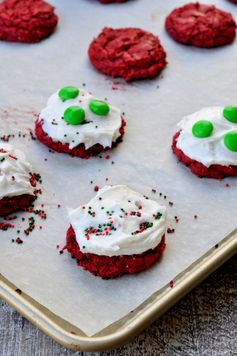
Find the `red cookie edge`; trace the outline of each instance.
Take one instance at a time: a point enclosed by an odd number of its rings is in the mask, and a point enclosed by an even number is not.
[[[28,194],[24,194],[22,195],[10,197],[5,197],[0,200],[0,215],[1,217],[6,216],[19,210],[23,210],[31,205],[36,198],[36,196]]]
[[[141,254],[128,255],[114,256],[111,257],[107,256],[102,256],[90,253],[82,253],[78,244],[76,238],[74,230],[72,226],[70,226],[67,232],[65,249],[71,254],[72,258],[77,259],[77,264],[94,275],[101,277],[105,279],[109,279],[116,278],[125,274],[132,274],[140,272],[145,270],[149,268],[159,260],[162,256],[166,246],[165,239],[165,234],[164,234],[160,243],[153,249],[148,250]]]
[[[186,156],[183,151],[178,148],[177,147],[177,141],[181,131],[177,131],[173,137],[172,144],[172,149],[174,154],[178,157],[180,161],[186,165],[194,174],[200,178],[204,178],[202,177],[209,178],[218,179],[220,180],[226,177],[231,176],[237,176],[237,166],[233,165],[225,166],[217,164],[212,165],[209,167],[204,166],[203,164]]]
[[[69,148],[69,144],[64,144],[55,141],[43,130],[42,125],[43,124],[42,120],[37,119],[35,123],[35,133],[37,137],[40,142],[48,147],[53,150],[60,153],[66,153],[74,157],[79,157],[85,159],[95,156],[101,153],[109,150],[115,147],[118,143],[122,142],[122,139],[125,132],[125,128],[126,124],[125,120],[122,117],[122,122],[121,127],[119,131],[120,135],[117,140],[113,142],[112,147],[105,147],[98,143],[94,145],[88,149],[85,149],[84,143],[82,143],[72,149]]]

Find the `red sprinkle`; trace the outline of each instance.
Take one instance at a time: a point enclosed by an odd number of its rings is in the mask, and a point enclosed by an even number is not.
[[[99,188],[99,186],[95,186],[94,189],[95,192],[98,192]]]
[[[15,243],[22,244],[23,243],[23,239],[22,241],[18,236],[18,239],[17,237],[15,241],[17,242]]]
[[[13,155],[9,155],[10,158],[17,160],[18,159],[14,156]]]
[[[174,286],[174,281],[172,279],[169,283],[170,287],[173,288]]]

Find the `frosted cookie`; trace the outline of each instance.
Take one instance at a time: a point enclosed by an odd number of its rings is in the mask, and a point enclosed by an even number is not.
[[[165,248],[166,216],[166,208],[136,192],[124,185],[104,186],[89,203],[81,206],[70,212],[69,219],[71,224],[68,230],[66,248],[73,258],[76,258],[79,266],[97,276],[105,278],[115,278],[125,274],[131,274],[142,271],[150,267],[161,258]]]
[[[88,54],[92,65],[104,74],[114,77],[122,77],[125,81],[129,81],[137,79],[150,79],[156,77],[166,67],[166,53],[159,40],[159,38],[151,33],[138,28],[119,28],[121,29],[104,28],[100,34],[93,40],[89,48]]]
[[[34,189],[36,185],[35,176],[33,173],[31,165],[27,162],[24,154],[19,150],[14,149],[10,144],[0,143],[0,216],[5,216],[18,210],[21,210],[28,207],[35,200],[36,196],[34,192]]]
[[[196,2],[194,3],[189,3],[181,7],[175,9],[166,17],[165,27],[170,36],[176,41],[186,45],[190,45],[198,47],[209,48],[221,46],[229,44],[234,41],[236,34],[236,24],[231,14],[221,10],[213,6],[202,4]]]
[[[49,98],[47,105],[41,112],[36,122],[35,131],[37,138],[45,145],[58,152],[67,153],[73,156],[84,158],[89,158],[114,147],[121,141],[124,134],[125,122],[122,117],[121,112],[118,108],[112,106],[107,103],[92,96],[84,90],[72,86],[68,87],[64,87],[59,90]]]
[[[16,42],[35,43],[40,41],[45,38],[49,37],[54,31],[59,20],[54,12],[54,7],[42,0],[5,0],[0,3],[0,39],[7,41]]]
[[[227,176],[237,176],[237,107],[229,106],[225,107],[215,107],[205,108],[184,118],[178,125],[179,129],[174,136],[172,146],[173,151],[180,160],[195,174],[200,177],[205,177],[210,178],[221,179]]]

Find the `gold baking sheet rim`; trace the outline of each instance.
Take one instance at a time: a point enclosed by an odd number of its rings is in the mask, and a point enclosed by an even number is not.
[[[172,289],[168,284],[150,297],[136,309],[118,321],[91,337],[86,336],[82,331],[66,321],[62,319],[21,291],[3,276],[0,273],[0,297],[4,300],[35,325],[51,337],[62,345],[73,350],[88,351],[103,351],[120,346],[140,332],[166,311],[191,290],[215,270],[230,258],[237,252],[237,228],[235,230],[180,274],[173,279],[174,284]]]

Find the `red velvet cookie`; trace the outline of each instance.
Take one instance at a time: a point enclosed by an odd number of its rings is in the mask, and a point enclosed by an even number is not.
[[[45,38],[49,37],[54,32],[58,19],[54,12],[54,7],[42,0],[5,0],[0,3],[0,39],[8,41],[16,42],[35,43],[40,41]]]
[[[120,129],[120,137],[113,143],[111,148],[109,147],[105,147],[98,143],[87,149],[86,149],[84,144],[81,144],[71,149],[69,148],[69,144],[64,144],[58,141],[54,141],[46,132],[45,133],[42,127],[42,123],[43,122],[38,119],[37,118],[35,125],[35,133],[40,142],[48,147],[53,150],[62,153],[66,153],[72,156],[73,157],[78,157],[82,158],[87,159],[93,156],[95,156],[103,152],[115,147],[118,143],[122,142],[122,139],[125,132],[125,127],[126,123],[123,119],[122,121],[122,125]]]
[[[69,211],[69,216],[70,226],[67,232],[66,243],[65,247],[74,259],[75,257],[79,265],[93,274],[105,278],[115,278],[125,274],[133,274],[144,270],[152,266],[163,254],[165,247],[166,219],[166,207],[159,205],[157,201],[152,200],[140,193],[134,191],[124,185],[110,185],[99,189],[96,195],[86,204],[80,205],[77,209]]]
[[[26,160],[24,154],[20,151],[14,148],[9,144],[4,143],[0,143],[0,216],[5,216],[10,214],[18,210],[22,210],[30,206],[35,199],[36,195],[35,188],[39,179],[39,175],[32,173],[32,168],[30,164]]]
[[[104,28],[97,38],[94,39],[91,44],[88,52],[90,60],[94,67],[104,74],[114,77],[122,77],[124,80],[129,81],[137,79],[150,79],[155,77],[163,70],[167,63],[166,60],[166,54],[158,38],[151,33],[150,33],[138,28],[122,28],[120,29]]]
[[[236,34],[236,24],[231,14],[218,9],[214,6],[205,5],[197,2],[195,3],[190,3],[179,8],[174,9],[166,19],[165,23],[165,27],[170,36],[176,41],[183,44],[206,48],[211,48],[226,45],[231,43],[234,41]]]
[[[83,267],[84,270],[87,270],[96,276],[99,276],[106,279],[116,278],[122,275],[127,274],[133,274],[145,270],[149,268],[162,257],[166,245],[165,242],[165,236],[163,236],[161,241],[156,248],[147,251],[141,254],[133,255],[111,256],[113,257],[104,256],[100,256],[95,254],[89,253],[82,253],[78,244],[76,240],[75,233],[71,225],[67,232],[67,240],[66,248],[73,258],[76,258],[79,266]]]
[[[172,149],[174,153],[179,159],[179,160],[187,166],[194,174],[201,178],[205,177],[207,178],[222,179],[228,176],[237,176],[237,166],[231,165],[227,166],[223,166],[218,164],[214,164],[209,167],[207,167],[200,162],[197,161],[192,159],[187,156],[178,148],[177,147],[177,140],[180,134],[180,131],[179,131],[174,135],[172,145]]]
[[[97,155],[102,152],[113,148],[121,141],[125,131],[125,122],[119,109],[109,104],[105,101],[99,100],[83,89],[72,86],[68,86],[60,89],[50,97],[46,106],[41,112],[35,123],[35,133],[40,142],[52,149],[58,152],[69,154],[74,157],[87,158]]]
[[[26,194],[22,195],[13,197],[5,197],[2,199],[0,199],[0,216],[6,216],[15,212],[19,210],[23,210],[31,205],[36,198],[37,197],[32,195]]]

